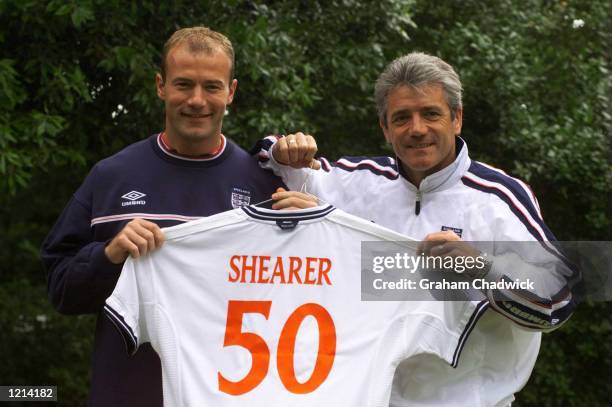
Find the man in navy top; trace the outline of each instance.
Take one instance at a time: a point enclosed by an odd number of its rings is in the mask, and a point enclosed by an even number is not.
[[[238,81],[233,78],[234,54],[231,42],[223,35],[202,26],[176,31],[164,46],[161,72],[156,77],[157,95],[165,102],[165,131],[133,144],[116,154],[97,163],[71,199],[43,244],[41,255],[48,273],[48,291],[51,302],[61,312],[67,314],[100,313],[106,298],[113,292],[124,262],[128,256],[138,257],[163,245],[163,235],[160,228],[269,199],[273,192],[284,185],[280,179],[261,169],[255,160],[221,133],[222,123],[226,107],[233,101]],[[101,315],[97,320],[89,406],[162,406],[161,368],[159,358],[149,344],[141,346],[134,356],[128,356],[122,338],[109,320]],[[293,204],[302,207],[317,205],[295,192]]]

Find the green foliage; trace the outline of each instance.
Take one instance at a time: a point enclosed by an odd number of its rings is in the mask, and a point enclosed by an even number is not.
[[[369,151],[371,143],[380,144],[372,95],[372,83],[387,61],[385,54],[407,38],[405,29],[413,24],[406,10],[412,1],[389,1],[371,2],[349,1],[319,1],[311,2],[277,1],[269,5],[254,5],[247,18],[227,26],[227,32],[237,45],[237,75],[244,85],[239,84],[239,94],[227,127],[238,140],[252,140],[252,134],[280,133],[285,134],[299,130],[308,131],[317,134],[323,148],[339,153]],[[374,136],[356,138],[357,134]]]
[[[0,375],[3,385],[58,385],[58,399],[62,405],[73,406],[83,405],[89,388],[89,363],[93,342],[94,318],[90,316],[82,316],[67,318],[56,313],[48,303],[44,287],[32,284],[26,280],[16,279],[0,286],[0,324],[3,328],[3,333],[0,337],[0,348],[3,356],[3,362],[0,366]]]
[[[422,1],[412,17],[420,28],[413,33],[414,42],[422,49],[441,56],[455,66],[462,77],[466,95],[463,134],[467,138],[476,157],[500,167],[530,183],[540,200],[544,215],[560,239],[609,239],[610,221],[606,215],[612,170],[609,162],[611,119],[609,107],[611,102],[610,56],[608,50],[611,36],[607,23],[612,11],[611,2],[554,1],[532,0],[519,4],[513,0],[451,2],[432,8]]]
[[[609,239],[610,149],[610,32],[608,28],[612,5],[609,1],[475,0],[431,2],[422,0],[334,1],[275,0],[271,1],[223,0],[169,2],[100,0],[65,1],[5,0],[0,2],[0,225],[0,323],[6,332],[0,336],[0,354],[11,355],[0,368],[4,383],[59,383],[63,405],[82,405],[87,389],[93,317],[63,317],[49,309],[36,249],[92,163],[163,128],[163,106],[154,93],[154,79],[163,42],[179,27],[206,25],[228,35],[235,45],[238,93],[224,124],[224,133],[246,147],[263,135],[304,130],[314,133],[325,156],[386,153],[372,98],[374,80],[390,59],[413,50],[427,51],[447,59],[462,76],[465,90],[463,135],[468,139],[472,154],[528,181],[533,186],[549,225],[563,239]],[[566,326],[544,338],[539,362],[529,384],[518,396],[518,405],[606,405],[608,389],[610,313],[605,304],[584,305]]]
[[[554,333],[543,336],[541,349],[535,369],[526,388],[517,395],[516,407],[540,405],[544,407],[561,406],[579,407],[584,406],[603,407],[609,405],[608,400],[612,390],[612,384],[609,380],[612,350],[609,338],[612,334],[612,325],[610,319],[610,303],[599,303],[597,304],[584,304],[564,326]]]

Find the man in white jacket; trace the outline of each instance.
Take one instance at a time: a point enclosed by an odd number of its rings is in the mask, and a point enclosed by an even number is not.
[[[469,159],[467,144],[460,136],[463,115],[461,82],[453,68],[439,58],[421,53],[411,53],[392,61],[376,81],[375,94],[380,125],[386,140],[393,148],[396,157],[344,157],[333,163],[323,158],[315,161],[316,143],[312,136],[299,133],[280,138],[271,136],[261,140],[257,149],[261,165],[274,171],[293,190],[304,186],[318,197],[344,210],[423,241],[420,247],[424,253],[437,256],[475,256],[480,252],[466,241],[486,242],[493,250],[497,242],[539,242],[540,250],[562,264],[554,247],[549,242],[556,240],[542,219],[536,198],[525,183],[509,176],[502,171]],[[552,330],[561,325],[572,313],[576,301],[566,286],[577,276],[567,267],[553,278],[543,273],[533,273],[529,257],[493,256],[485,272],[476,277],[495,282],[531,275],[534,279],[547,280],[546,290],[485,290],[491,308],[475,326],[457,368],[453,369],[434,356],[425,355],[402,363],[397,369],[391,403],[395,406],[507,406],[514,400],[514,394],[524,386],[530,375],[538,354],[542,331]],[[278,207],[285,205],[282,198],[291,198],[280,192]]]

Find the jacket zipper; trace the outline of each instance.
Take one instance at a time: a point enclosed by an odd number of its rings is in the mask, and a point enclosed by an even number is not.
[[[420,190],[417,190],[416,194],[415,211],[415,215],[417,215],[417,217],[420,213],[421,207],[421,199],[422,195]]]

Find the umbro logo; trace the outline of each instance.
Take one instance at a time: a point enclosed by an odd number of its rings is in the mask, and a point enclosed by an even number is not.
[[[122,195],[122,198],[129,199],[127,200],[134,201],[139,199],[147,195],[145,194],[134,190]]]
[[[146,194],[133,190],[121,196],[122,198],[128,200],[121,203],[122,206],[141,205],[145,205],[147,201],[140,199],[146,196]]]

